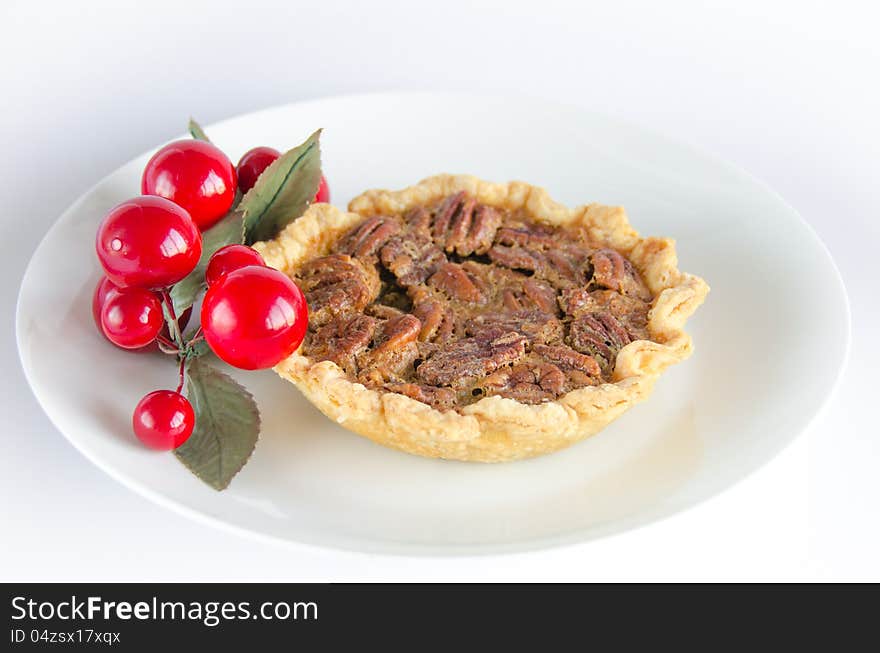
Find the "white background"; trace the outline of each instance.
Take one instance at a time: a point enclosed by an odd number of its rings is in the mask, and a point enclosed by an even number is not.
[[[0,264],[2,271],[0,515],[0,580],[880,580],[880,395],[876,384],[880,223],[880,76],[877,12],[872,2],[503,2],[253,2],[41,2],[4,0],[0,6]],[[833,252],[849,291],[853,317],[853,346],[849,368],[834,400],[806,434],[751,478],[699,507],[636,531],[578,546],[531,554],[473,559],[401,559],[270,545],[191,522],[131,493],[92,466],[50,425],[26,386],[15,349],[13,313],[21,275],[40,238],[65,207],[95,182],[135,155],[181,132],[190,113],[205,123],[268,106],[335,93],[408,89],[495,91],[557,98],[636,121],[730,159],[774,188],[811,223]]]

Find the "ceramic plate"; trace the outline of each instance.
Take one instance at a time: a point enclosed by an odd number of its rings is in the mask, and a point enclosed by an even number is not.
[[[547,188],[555,199],[571,205],[592,201],[626,206],[632,224],[643,234],[676,238],[681,269],[705,277],[713,291],[687,327],[695,342],[695,355],[660,378],[653,395],[596,436],[559,453],[523,462],[488,465],[428,460],[385,449],[330,422],[273,372],[232,372],[258,398],[264,430],[253,458],[226,491],[218,494],[197,480],[172,455],[146,451],[131,434],[130,411],[145,392],[175,385],[175,367],[161,356],[134,355],[112,348],[95,332],[89,298],[100,272],[93,251],[95,229],[107,209],[137,192],[147,152],[101,181],[62,215],[35,252],[22,284],[17,313],[18,344],[25,372],[36,396],[57,429],[91,461],[120,482],[163,505],[211,523],[287,542],[383,553],[445,555],[529,550],[585,540],[650,522],[693,505],[732,485],[770,459],[806,427],[832,394],[845,360],[849,341],[849,313],[844,287],[826,248],[796,212],[770,190],[732,165],[643,129],[579,109],[520,99],[427,94],[383,94],[326,99],[271,109],[207,126],[209,136],[235,160],[253,145],[289,148],[323,126],[323,160],[335,203],[342,206],[362,190],[375,187],[401,188],[437,172],[470,173],[489,180],[521,179]]]

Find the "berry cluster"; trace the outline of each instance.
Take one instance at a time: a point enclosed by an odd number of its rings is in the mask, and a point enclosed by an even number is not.
[[[236,367],[250,370],[272,367],[298,349],[309,322],[303,293],[288,276],[266,266],[259,253],[244,244],[231,244],[214,251],[204,269],[207,288],[200,313],[200,326],[184,336],[191,310],[176,314],[170,288],[194,272],[203,254],[203,233],[229,213],[236,199],[236,188],[242,195],[252,188],[266,168],[282,155],[276,150],[260,146],[247,152],[235,167],[221,150],[207,140],[179,140],[160,149],[149,161],[142,175],[141,196],[126,201],[111,209],[99,226],[96,239],[96,253],[105,274],[95,288],[92,305],[94,319],[102,334],[115,346],[132,351],[160,351],[177,356],[179,363],[179,382],[176,390],[157,390],[144,396],[134,410],[132,421],[134,433],[148,447],[163,450],[175,449],[187,441],[195,427],[196,415],[189,400],[182,394],[185,362],[203,340],[220,359]],[[314,201],[329,201],[329,192],[323,175]]]

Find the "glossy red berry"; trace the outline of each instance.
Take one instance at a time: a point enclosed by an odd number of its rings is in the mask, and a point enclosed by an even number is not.
[[[305,298],[296,284],[283,273],[268,267],[249,266],[228,273],[207,290],[201,310],[201,322],[205,337],[212,350],[225,362],[242,369],[261,369],[273,366],[293,353],[300,345],[307,329],[308,315]]]
[[[114,344],[125,349],[137,349],[148,345],[155,341],[164,324],[161,302],[156,294],[148,290],[140,288],[122,288],[107,291],[100,317],[102,330],[107,338]]]
[[[111,291],[120,289],[113,282],[106,277],[102,277],[98,282],[95,288],[92,299],[92,314],[99,333],[106,338],[101,322],[101,313],[107,298]],[[189,321],[191,314],[191,309],[187,308],[178,318],[178,323],[181,331],[185,329]],[[128,351],[143,352],[159,352],[158,344],[154,342],[142,348],[135,349]],[[167,323],[164,323],[160,334],[170,341],[171,337]]]
[[[220,149],[208,142],[194,139],[172,142],[156,152],[146,165],[142,177],[141,192],[147,195],[156,195],[169,199],[189,212],[192,219],[200,229],[207,229],[227,213],[233,203],[237,182],[236,171],[229,159]]]
[[[330,190],[326,178],[322,175],[317,193],[314,199],[314,203],[328,203],[330,200]]]
[[[140,400],[134,411],[132,421],[133,429],[138,439],[150,448],[165,451],[175,449],[184,443],[191,435],[195,425],[195,414],[189,401],[181,394],[168,390],[158,390],[148,394]]]
[[[263,171],[273,162],[282,155],[279,151],[270,147],[255,147],[244,154],[241,158],[236,169],[239,188],[242,193],[245,193],[252,188]]]
[[[109,212],[99,227],[96,239],[96,251],[103,269],[112,282],[121,287],[140,287],[158,289],[172,285],[188,275],[195,267],[201,254],[201,235],[185,210],[166,199],[154,196],[140,196],[118,205]]]
[[[107,297],[110,292],[118,289],[119,287],[106,277],[101,277],[94,290],[92,298],[92,313],[94,321],[100,333],[104,336],[101,321],[101,313]]]
[[[206,271],[206,281],[209,286],[213,285],[223,276],[234,270],[251,265],[262,266],[266,265],[263,258],[257,251],[250,247],[238,244],[232,244],[221,248],[210,258]]]

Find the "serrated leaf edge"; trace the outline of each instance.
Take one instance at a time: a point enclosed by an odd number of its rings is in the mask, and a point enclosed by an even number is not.
[[[245,230],[245,243],[250,244],[254,242],[249,236],[257,227],[261,218],[275,202],[278,196],[294,171],[298,169],[300,162],[316,147],[320,147],[320,136],[324,128],[319,128],[303,141],[303,144],[309,143],[292,164],[275,192],[267,202],[266,207],[256,219],[253,225],[248,226],[249,213],[246,206],[242,210],[244,217],[243,222]],[[241,199],[238,206],[245,205],[251,193],[254,193],[259,183],[259,177],[254,185]],[[269,169],[268,167],[260,176],[261,178]],[[311,203],[309,200],[306,204],[306,209]]]
[[[210,365],[200,362],[199,365],[203,365],[213,373],[226,377],[245,396],[251,401],[254,407],[256,422],[257,436],[254,445],[247,457],[243,459],[242,463],[229,478],[229,480],[223,485],[213,483],[201,477],[181,459],[176,450],[174,452],[175,456],[188,471],[200,481],[218,491],[222,491],[229,487],[232,480],[237,476],[252,457],[262,433],[262,418],[256,401],[253,395],[241,384],[232,377]],[[197,361],[197,357],[188,360],[186,365],[187,381],[187,399],[190,395],[189,386],[191,382],[189,372],[191,363]],[[218,447],[219,454],[217,459],[222,460],[222,448]]]

